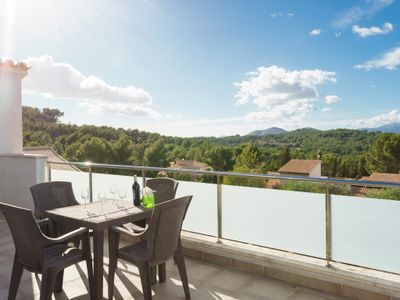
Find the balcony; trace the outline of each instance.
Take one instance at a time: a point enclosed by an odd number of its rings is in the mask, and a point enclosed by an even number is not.
[[[313,289],[301,287],[278,280],[239,271],[216,264],[201,261],[191,258],[186,259],[192,299],[267,299],[297,299],[312,300],[339,299],[329,294]],[[116,280],[115,299],[142,299],[140,279],[137,268],[132,265],[119,262]],[[66,269],[64,281],[64,288],[63,292],[55,296],[55,299],[70,299],[78,300],[89,299],[87,293],[88,283],[84,263]],[[0,262],[2,263],[0,275],[0,299],[7,299],[8,287],[14,253],[14,246],[5,221],[1,216],[0,221]],[[153,286],[153,299],[184,299],[183,293],[177,268],[170,262],[167,266],[167,282]],[[34,299],[39,299],[40,276],[36,276],[28,272],[24,272],[17,298],[21,300]],[[106,259],[105,271],[107,272],[108,259]],[[107,288],[103,287],[106,295]]]
[[[86,172],[77,172],[51,169],[56,163],[49,162],[48,167],[48,180],[70,180],[76,192],[87,186],[91,191],[91,200],[96,201],[96,194],[112,183],[130,188],[132,181],[131,176],[96,173],[97,169],[121,169],[142,173],[142,181],[151,172],[161,171],[203,174],[216,177],[216,183],[180,181],[177,195],[194,194],[193,200],[184,224],[182,238],[193,299],[378,299],[393,300],[400,299],[400,262],[398,255],[400,248],[400,237],[396,231],[400,224],[400,202],[396,201],[364,198],[331,194],[328,189],[326,194],[299,192],[221,185],[221,176],[238,176],[252,178],[272,178],[277,176],[168,169],[145,167],[108,165],[64,162],[83,168]],[[120,264],[116,288],[116,299],[142,299],[141,288],[137,268],[127,264]],[[6,297],[13,253],[13,244],[4,220],[0,224],[0,258],[3,263],[0,281],[0,298]],[[56,299],[87,299],[87,283],[83,267],[76,266],[66,270],[65,289]],[[176,267],[171,264],[167,266],[167,283],[155,285],[153,289],[155,299],[184,299]],[[38,277],[25,275],[21,285],[20,299],[34,299],[38,292]],[[284,180],[297,180],[316,181],[325,186],[340,184],[346,186],[356,183],[346,180],[285,177]],[[360,185],[378,187],[400,187],[394,183],[355,182]]]

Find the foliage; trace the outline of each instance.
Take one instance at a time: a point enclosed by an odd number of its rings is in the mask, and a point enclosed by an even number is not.
[[[315,159],[320,150],[322,158],[322,175],[332,177],[352,177],[356,178],[367,175],[371,172],[392,172],[397,173],[400,169],[400,135],[344,129],[321,131],[311,128],[260,137],[236,135],[222,138],[208,137],[185,138],[168,136],[131,129],[114,128],[106,126],[85,125],[81,126],[60,123],[63,112],[56,109],[40,109],[29,107],[23,107],[24,146],[51,146],[66,159],[72,161],[90,160],[99,163],[128,164],[166,167],[172,161],[177,159],[196,160],[210,165],[214,170],[257,173],[266,173],[277,170],[291,158],[302,159]],[[224,178],[224,183],[255,186],[266,186],[263,179]],[[187,178],[191,180],[207,182],[215,182],[215,177],[195,176],[187,176],[183,174],[174,174],[174,176]],[[315,186],[306,186],[312,190]]]
[[[400,189],[392,189],[389,188],[385,189],[381,189],[377,191],[372,194],[367,194],[366,197],[373,198],[381,199],[396,200],[400,200]]]
[[[147,147],[144,152],[143,160],[143,164],[147,166],[160,167],[166,167],[166,151],[164,142],[161,138]]]
[[[400,170],[400,135],[398,134],[385,133],[379,136],[373,144],[366,155],[366,168],[369,172],[394,173],[398,173]]]
[[[295,181],[291,181],[281,185],[279,185],[275,188],[282,190],[294,191],[305,192],[318,193],[325,194],[328,190],[330,194],[339,195],[349,195],[351,194],[349,188],[348,190],[345,186],[335,185],[330,185],[329,184],[328,189],[326,185],[319,183],[307,182]]]
[[[216,145],[216,146],[208,149],[205,154],[205,162],[208,164],[212,166],[213,170],[220,171],[228,171],[232,170],[234,163],[233,150],[225,146]]]

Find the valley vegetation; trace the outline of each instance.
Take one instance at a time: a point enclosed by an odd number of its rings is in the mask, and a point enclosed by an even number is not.
[[[205,137],[187,138],[167,136],[133,129],[126,129],[103,126],[84,125],[80,126],[60,123],[59,118],[63,116],[62,112],[56,109],[23,107],[23,124],[24,146],[50,146],[68,161],[88,161],[103,163],[168,167],[169,163],[177,159],[196,160],[210,165],[214,170],[253,173],[266,173],[277,170],[292,158],[301,159],[316,159],[320,153],[322,161],[322,175],[330,177],[359,178],[374,172],[398,173],[400,169],[400,134],[380,133],[346,129],[339,129],[322,131],[310,128],[301,129],[273,135],[261,136],[253,136]],[[255,186],[266,186],[262,180],[224,177],[224,183]],[[195,180],[215,181],[215,178],[200,177]],[[103,170],[109,172],[123,174],[127,171]],[[179,179],[184,179],[185,175],[181,175]]]

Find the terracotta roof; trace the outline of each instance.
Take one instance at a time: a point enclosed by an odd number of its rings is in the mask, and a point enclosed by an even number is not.
[[[353,196],[360,197],[366,197],[366,196],[370,197],[374,197],[380,190],[379,188],[366,187],[360,186],[351,186],[351,192]]]
[[[369,176],[364,176],[360,179],[362,180],[375,181],[389,182],[400,183],[400,174],[392,173],[373,173]]]
[[[26,154],[37,156],[45,156],[47,157],[49,161],[64,162],[68,161],[61,156],[53,149],[50,147],[24,147],[23,149],[23,153]],[[80,169],[74,166],[57,164],[51,164],[51,168],[56,170],[77,171],[81,171]]]
[[[307,160],[295,159],[291,159],[291,160],[279,169],[278,172],[283,173],[291,173],[306,174],[310,174],[317,166],[321,164],[321,160]]]
[[[199,162],[194,160],[177,160],[174,162],[170,162],[170,168],[183,169],[187,169],[206,170],[210,170],[213,168],[212,167],[204,163]]]

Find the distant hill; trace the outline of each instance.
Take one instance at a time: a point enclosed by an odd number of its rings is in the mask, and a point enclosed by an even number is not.
[[[389,124],[374,128],[363,128],[359,130],[363,130],[371,132],[377,132],[394,133],[400,133],[400,123],[393,123]]]
[[[251,136],[260,136],[258,137],[269,135],[275,135],[280,134],[288,132],[287,131],[281,128],[277,127],[273,127],[263,130],[256,130],[251,132],[246,135]]]
[[[313,132],[320,132],[321,130],[315,128],[309,127],[306,127],[302,128],[296,129],[292,131],[287,131],[293,133],[298,133]]]

